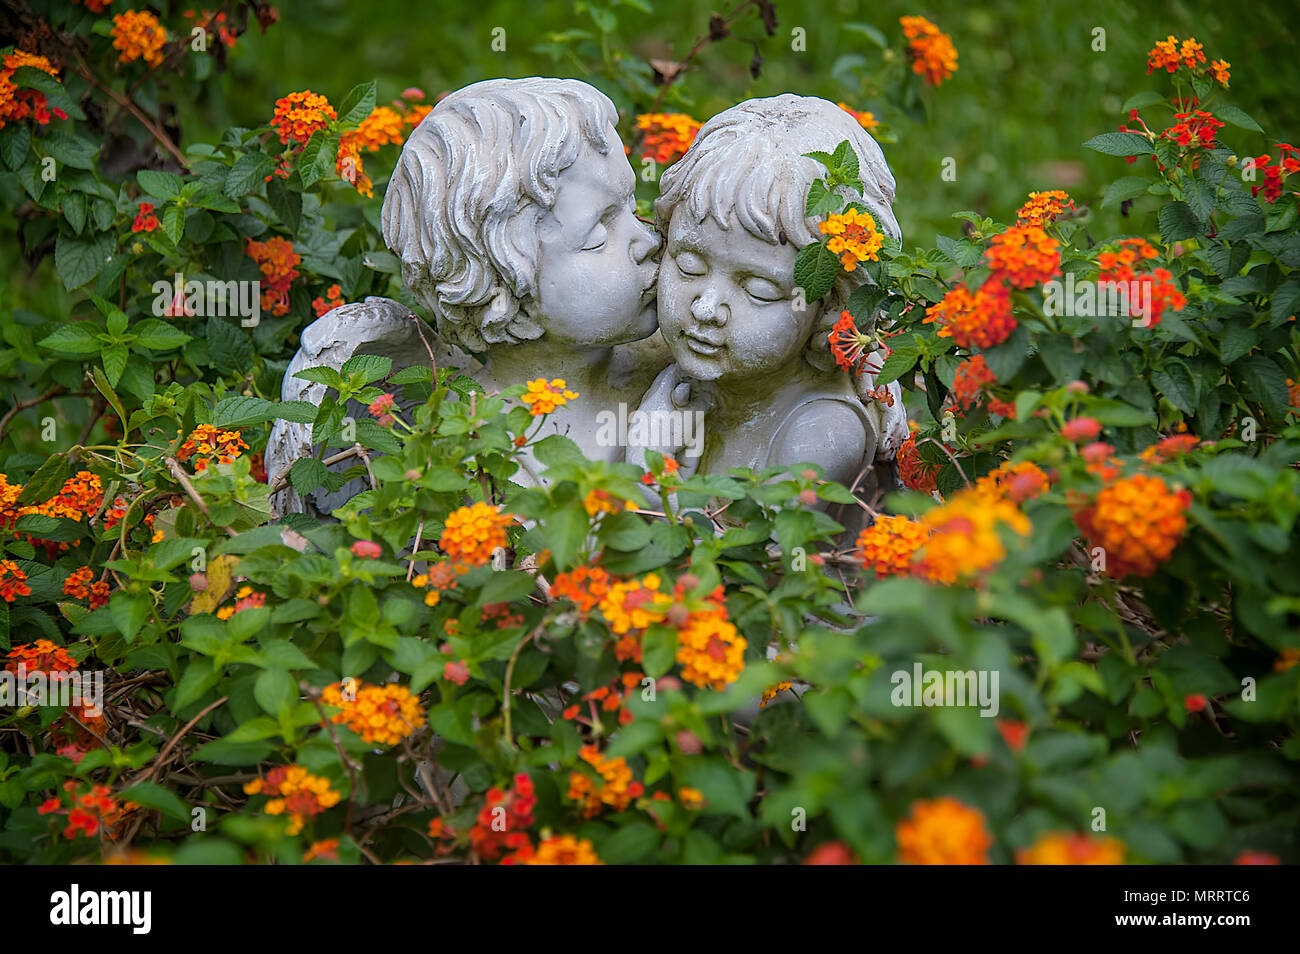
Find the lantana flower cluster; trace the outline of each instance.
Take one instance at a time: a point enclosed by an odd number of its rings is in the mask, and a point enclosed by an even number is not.
[[[952,75],[957,69],[958,54],[950,36],[939,29],[934,23],[922,16],[901,16],[900,21],[905,37],[908,41],[908,56],[912,63],[913,72],[923,77],[928,85],[937,86]]]
[[[254,779],[244,785],[245,795],[267,795],[270,799],[262,809],[269,815],[288,815],[289,823],[286,833],[291,836],[299,834],[307,822],[339,803],[341,794],[332,788],[328,779],[312,774],[302,766],[292,764],[274,767],[262,778]]]
[[[31,67],[42,71],[57,79],[58,72],[46,57],[16,49],[4,55],[0,63],[0,130],[9,122],[23,120],[30,117],[39,125],[47,125],[52,118],[68,119],[66,112],[58,108],[51,109],[44,94],[35,90],[19,88],[12,78],[15,71],[21,67]]]
[[[323,705],[341,710],[331,716],[331,722],[347,726],[369,744],[394,745],[420,729],[425,721],[425,714],[418,697],[406,687],[393,683],[380,685],[351,683],[347,692],[342,683],[334,683],[324,688],[321,698]]]
[[[688,150],[702,124],[687,114],[677,113],[652,113],[637,115],[636,120],[636,129],[643,132],[642,159],[648,158],[661,165],[667,165],[676,161]]]

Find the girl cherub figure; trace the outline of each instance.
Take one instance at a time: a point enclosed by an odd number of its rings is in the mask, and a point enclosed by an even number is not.
[[[809,185],[824,174],[823,167],[804,153],[831,152],[846,139],[857,154],[863,186],[862,198],[844,191],[845,197],[863,204],[881,232],[896,239],[901,233],[890,207],[896,188],[879,146],[846,111],[822,99],[787,94],[744,102],[707,121],[685,156],[664,174],[655,210],[657,227],[666,239],[658,286],[659,325],[673,358],[645,395],[639,410],[650,415],[707,409],[702,456],[678,462],[702,472],[723,472],[732,467],[762,468],[806,462],[820,464],[825,478],[871,492],[880,481],[874,463],[891,458],[908,433],[900,390],[894,385],[892,407],[866,397],[875,387],[872,375],[852,376],[838,369],[827,338],[854,288],[869,280],[864,269],[842,271],[832,290],[821,301],[806,303],[794,280],[797,250],[823,238],[816,220],[805,215]],[[629,460],[642,463],[644,448],[629,448]]]

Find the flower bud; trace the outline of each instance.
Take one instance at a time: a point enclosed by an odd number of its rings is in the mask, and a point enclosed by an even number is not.
[[[676,743],[684,755],[693,755],[700,754],[703,748],[701,740],[693,733],[687,730],[683,730],[676,734]]]
[[[687,590],[692,590],[699,586],[700,582],[699,578],[695,574],[687,572],[681,576],[677,581]]]
[[[197,593],[201,593],[206,591],[208,587],[207,577],[205,573],[196,572],[191,575],[189,579],[189,583],[192,590]]]
[[[405,478],[409,481],[418,481],[421,476],[420,471],[414,468],[410,468],[405,473]]]
[[[676,627],[683,627],[688,621],[691,613],[685,605],[678,603],[669,608],[666,615],[667,621]]]
[[[798,498],[801,503],[806,506],[812,506],[816,504],[818,499],[815,491],[811,489],[805,489],[799,492]]]

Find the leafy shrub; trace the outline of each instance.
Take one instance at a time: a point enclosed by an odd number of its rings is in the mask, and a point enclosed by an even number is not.
[[[1249,166],[1219,139],[1220,121],[1250,132],[1254,120],[1220,99],[1226,79],[1188,46],[1151,52],[1177,91],[1134,96],[1136,130],[1101,134],[1089,146],[1152,168],[1117,180],[1103,201],[1159,205],[1134,234],[1095,240],[1064,193],[1034,193],[1009,227],[973,211],[936,248],[904,250],[848,200],[857,173],[837,150],[808,200],[828,235],[801,252],[800,281],[811,302],[851,263],[875,280],[855,293],[827,345],[846,371],[902,383],[918,423],[898,462],[906,486],[857,540],[844,540],[836,508],[880,510],[809,465],[682,478],[673,460],[651,455],[649,469],[587,461],[565,437],[539,438],[539,420],[577,399],[544,378],[491,396],[457,373],[369,356],[302,373],[330,390],[320,406],[274,400],[297,329],[314,313],[374,292],[404,298],[376,229],[377,204],[364,167],[419,117],[418,98],[377,108],[373,83],[356,87],[337,109],[305,91],[278,102],[274,122],[174,156],[189,168],[115,180],[95,161],[95,64],[56,79],[51,62],[14,65],[11,87],[44,96],[51,118],[7,116],[0,138],[6,195],[23,190],[28,252],[52,255],[65,286],[86,293],[69,321],[19,312],[5,323],[4,373],[27,386],[11,414],[59,401],[55,427],[82,429],[72,447],[44,450],[29,421],[4,446],[0,636],[13,669],[106,672],[105,706],[22,704],[7,715],[0,759],[0,849],[7,860],[370,861],[451,858],[493,862],[1194,861],[1296,857],[1300,587],[1290,569],[1297,557],[1297,231],[1289,145]],[[85,11],[63,28],[153,85],[169,48],[150,28],[109,51],[110,22]],[[195,314],[173,275],[196,281],[263,280],[258,322]],[[270,494],[289,483],[302,493],[359,477],[369,486],[328,522],[271,515]],[[274,419],[313,424],[318,454],[268,479],[255,452]],[[937,705],[928,672],[998,679],[982,705]],[[542,487],[513,482],[524,447],[544,466]],[[937,75],[946,52],[934,39],[919,71]],[[371,411],[346,438],[345,409],[356,400]],[[689,138],[689,124],[648,122]]]

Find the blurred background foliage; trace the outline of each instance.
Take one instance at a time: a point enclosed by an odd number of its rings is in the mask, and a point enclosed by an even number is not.
[[[1069,2],[917,3],[900,0],[775,0],[778,28],[769,37],[752,6],[723,42],[706,44],[684,76],[671,85],[658,110],[687,112],[701,121],[742,99],[791,92],[820,96],[874,113],[884,126],[877,132],[899,185],[896,209],[906,244],[933,245],[936,233],[958,234],[953,212],[970,209],[1005,220],[1031,190],[1063,188],[1092,210],[1084,225],[1096,236],[1130,232],[1119,207],[1098,208],[1103,186],[1125,172],[1118,159],[1080,148],[1086,138],[1118,128],[1128,96],[1158,84],[1146,75],[1146,51],[1167,34],[1198,37],[1208,57],[1232,63],[1231,88],[1223,98],[1254,115],[1269,135],[1234,129],[1234,140],[1258,154],[1297,135],[1297,23],[1291,4],[1238,6],[1212,2]],[[293,90],[312,89],[338,101],[356,82],[377,78],[380,104],[414,85],[435,96],[485,78],[536,75],[574,76],[592,82],[611,95],[624,113],[623,134],[630,139],[637,112],[648,111],[655,96],[650,60],[678,62],[709,29],[710,14],[734,8],[706,0],[445,0],[426,6],[388,0],[284,0],[278,4],[280,22],[263,33],[251,27],[228,57],[228,67],[180,94],[181,145],[216,141],[228,126],[256,127],[267,122],[276,99]],[[903,47],[898,17],[924,14],[951,36],[959,54],[958,71],[938,88],[923,88],[910,116],[899,104],[901,61],[877,84],[881,58]],[[21,276],[13,220],[0,221],[0,259],[11,265],[0,278],[0,290],[12,307],[59,310],[67,301],[47,258],[34,275]],[[806,30],[806,51],[791,50],[796,27]],[[955,160],[955,181],[941,178],[945,156]],[[505,51],[493,50],[493,29],[505,28]],[[1094,51],[1098,28],[1104,30],[1105,51]],[[750,75],[756,52],[763,58],[757,78]],[[872,26],[881,34],[888,51],[871,39]],[[376,169],[377,197],[387,175]]]

